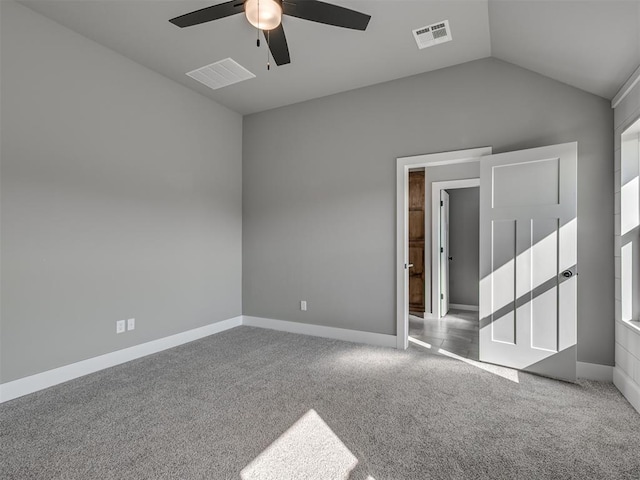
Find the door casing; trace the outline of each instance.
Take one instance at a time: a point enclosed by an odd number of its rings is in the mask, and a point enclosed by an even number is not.
[[[440,205],[439,240],[440,252],[437,260],[440,264],[439,272],[440,274],[439,282],[441,294],[438,298],[439,316],[442,317],[448,313],[449,296],[449,265],[448,261],[449,253],[449,195],[447,190],[441,191]]]
[[[439,273],[442,267],[440,261],[440,255],[438,250],[440,223],[439,214],[440,216],[440,210],[439,206],[441,191],[451,189],[480,187],[480,178],[473,178],[471,179],[455,180],[432,182],[432,200],[431,204],[432,208],[431,221],[431,246],[432,244],[431,254],[432,260],[431,291],[432,298],[439,299],[442,292],[440,288]],[[443,315],[440,309],[440,303],[439,300],[431,313],[441,319]]]
[[[425,182],[429,179],[428,167],[466,163],[479,162],[481,157],[492,153],[492,146],[470,149],[398,158],[396,162],[396,308],[396,347],[405,350],[408,346],[408,246],[408,179],[409,169],[425,167]],[[430,256],[425,255],[425,269],[430,268],[431,264],[427,265],[427,260]],[[431,236],[425,235],[425,243],[430,240]],[[429,250],[426,243],[425,250]]]

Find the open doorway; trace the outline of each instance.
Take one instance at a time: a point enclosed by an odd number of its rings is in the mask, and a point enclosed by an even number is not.
[[[408,241],[409,229],[409,172],[424,169],[425,174],[424,215],[424,251],[428,253],[424,254],[424,307],[425,315],[432,315],[434,307],[432,288],[432,237],[431,233],[432,211],[432,183],[452,180],[477,179],[480,171],[480,158],[493,152],[490,146],[481,148],[424,155],[412,157],[399,158],[397,165],[397,288],[397,348],[406,349],[409,344],[409,280],[412,262],[410,256]]]
[[[479,355],[479,222],[479,178],[431,182],[432,209],[430,230],[432,239],[431,260],[431,287],[432,309],[422,317],[416,316],[410,310],[409,323],[409,336],[429,344],[434,348],[447,350],[461,357],[477,360]]]
[[[479,178],[457,180],[435,181],[431,182],[432,209],[430,230],[432,238],[431,263],[432,315],[437,318],[445,317],[451,307],[466,310],[478,310],[479,296]]]
[[[477,149],[397,159],[397,347],[404,350],[409,344],[408,275],[409,269],[407,239],[408,174],[410,169],[424,166],[427,190],[430,182],[480,178],[479,259],[479,361],[569,381],[576,380],[577,320],[577,142],[571,142],[491,155],[491,149]],[[432,295],[430,313],[434,315],[434,307],[441,308],[439,297]],[[431,235],[425,235],[425,242],[430,241]],[[428,215],[432,209],[426,208],[424,212]],[[440,282],[431,282],[439,288]],[[422,346],[432,347],[421,341]]]

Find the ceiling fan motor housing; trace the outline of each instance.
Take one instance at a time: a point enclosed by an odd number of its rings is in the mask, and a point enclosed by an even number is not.
[[[273,30],[279,26],[281,22],[283,13],[282,2],[281,0],[245,0],[244,4],[245,14],[248,21],[255,27],[261,30]]]

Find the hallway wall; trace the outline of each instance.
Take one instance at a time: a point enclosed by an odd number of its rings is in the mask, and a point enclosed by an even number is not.
[[[448,189],[450,213],[449,217],[450,225],[449,239],[450,243],[449,254],[453,259],[449,264],[449,303],[477,307],[479,303],[479,187]]]

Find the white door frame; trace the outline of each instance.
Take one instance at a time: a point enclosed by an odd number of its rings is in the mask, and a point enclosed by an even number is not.
[[[432,182],[432,190],[431,239],[431,255],[432,259],[431,280],[431,286],[432,298],[437,301],[432,303],[434,306],[432,313],[438,318],[442,317],[440,297],[441,291],[439,276],[442,266],[440,260],[439,246],[440,224],[440,196],[442,190],[478,187],[480,186],[480,178],[473,178],[471,179],[455,180]]]
[[[479,162],[481,156],[492,154],[492,146],[472,149],[397,158],[396,177],[396,191],[397,195],[396,204],[396,299],[396,321],[397,325],[396,334],[397,349],[405,350],[408,346],[408,247],[408,176],[410,168],[425,168],[425,182],[428,181],[428,167],[474,162]],[[432,236],[425,235],[425,252],[430,251],[426,244]],[[427,267],[427,255],[425,255],[425,270]]]

